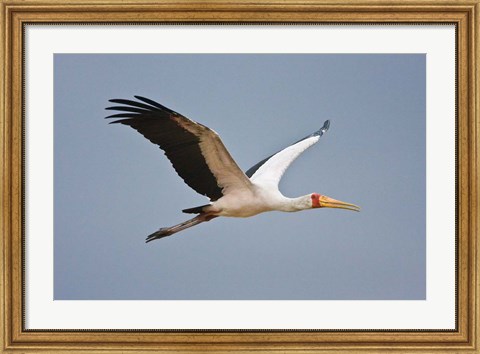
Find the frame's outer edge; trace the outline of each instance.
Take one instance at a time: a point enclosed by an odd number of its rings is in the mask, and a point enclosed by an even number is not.
[[[480,181],[480,175],[479,171],[480,163],[480,148],[479,144],[480,132],[480,70],[478,66],[480,63],[480,2],[477,2],[472,12],[472,32],[470,44],[471,48],[471,65],[472,75],[470,85],[472,93],[471,103],[472,117],[472,150],[473,154],[472,161],[473,162],[472,169],[471,184],[473,199],[471,205],[472,211],[472,224],[471,231],[473,240],[472,253],[473,260],[471,264],[472,273],[471,277],[472,281],[471,286],[472,290],[471,297],[471,303],[473,315],[471,320],[472,332],[472,343],[475,348],[478,348],[480,341],[480,281],[478,278],[480,271],[480,261],[479,257],[480,243],[480,197],[479,193]]]
[[[2,236],[0,242],[3,251],[2,258],[4,268],[0,276],[0,307],[2,326],[0,330],[1,350],[28,352],[46,350],[50,352],[73,351],[81,353],[90,350],[101,353],[140,350],[156,351],[160,348],[170,351],[185,350],[218,350],[229,351],[242,349],[247,351],[272,349],[279,351],[309,352],[327,348],[352,352],[364,352],[368,348],[370,352],[383,353],[386,349],[384,344],[375,342],[331,343],[324,347],[318,342],[279,343],[263,342],[261,336],[269,336],[268,332],[259,334],[256,342],[230,342],[204,341],[200,344],[176,342],[174,338],[202,337],[202,333],[168,334],[171,342],[149,342],[137,347],[134,340],[126,341],[110,332],[91,334],[89,343],[82,344],[89,332],[34,333],[21,330],[20,300],[15,298],[22,294],[19,285],[21,265],[15,262],[21,253],[18,241],[20,237],[18,230],[22,211],[14,209],[21,200],[19,193],[21,182],[16,179],[21,177],[21,162],[14,158],[22,151],[17,135],[21,129],[21,122],[14,120],[22,113],[17,103],[21,101],[22,92],[19,88],[18,65],[14,60],[19,58],[18,51],[22,46],[18,31],[22,21],[16,14],[29,14],[30,19],[41,18],[42,13],[57,8],[58,12],[51,12],[58,18],[69,9],[91,7],[91,19],[95,20],[95,8],[91,4],[98,4],[105,11],[112,7],[122,5],[121,0],[106,1],[88,0],[81,2],[54,0],[47,2],[27,0],[0,0],[2,24],[1,30],[2,38],[0,52],[3,78],[0,90],[0,108],[2,116],[0,123],[0,134],[4,138],[0,146],[2,160],[0,176],[2,181]],[[467,140],[466,155],[467,175],[463,184],[467,187],[467,222],[464,231],[468,233],[467,241],[462,254],[469,262],[464,270],[466,291],[464,302],[466,317],[463,327],[463,341],[453,342],[439,338],[437,342],[422,342],[423,335],[416,338],[418,342],[400,343],[387,350],[396,352],[433,351],[440,353],[462,352],[477,353],[479,334],[478,328],[480,305],[478,297],[480,290],[480,282],[476,279],[480,263],[477,256],[478,244],[478,213],[479,209],[478,190],[479,181],[478,168],[480,164],[477,141],[480,131],[479,113],[480,97],[478,88],[480,84],[479,73],[476,65],[480,55],[478,34],[479,30],[480,1],[454,1],[415,0],[404,2],[408,11],[414,13],[417,6],[440,9],[439,4],[445,7],[440,12],[449,13],[451,18],[458,18],[458,13],[454,17],[450,12],[456,11],[466,13],[466,48],[463,71],[466,105],[463,137]],[[235,8],[245,11],[248,5],[268,9],[269,4],[288,12],[289,6],[298,10],[304,4],[306,11],[319,11],[322,3],[332,9],[340,6],[337,1],[324,2],[320,0],[290,1],[283,2],[267,0],[263,2],[255,1],[241,4],[231,1],[215,1],[206,3],[204,8],[210,11],[223,5],[226,12]],[[367,12],[370,5],[377,13],[388,2],[382,1],[371,1],[367,4],[361,1],[349,0],[342,4],[343,9],[365,6],[361,11]],[[169,11],[176,7],[193,9],[199,2],[178,1],[166,2],[157,5]],[[152,8],[152,4],[130,0],[131,9]],[[152,339],[153,333],[139,334],[138,339],[142,340]],[[82,13],[70,14],[69,19],[82,17]],[[397,22],[394,16],[384,16]],[[397,2],[392,7],[402,8]],[[105,342],[102,336],[109,337]],[[241,335],[248,336],[248,332]]]
[[[9,196],[10,189],[10,160],[11,156],[10,149],[10,133],[8,129],[9,111],[8,101],[9,75],[11,71],[8,60],[8,53],[12,50],[8,48],[10,35],[6,17],[6,7],[2,0],[0,3],[0,12],[1,22],[0,33],[1,37],[0,42],[1,81],[0,86],[0,134],[1,138],[0,149],[0,161],[1,201],[1,225],[2,234],[0,238],[1,255],[2,268],[0,272],[0,315],[2,323],[0,326],[0,335],[1,345],[0,350],[4,350],[10,341],[10,325],[12,321],[10,314],[11,306],[9,302],[11,298],[9,272],[10,268],[10,258],[8,241],[9,239],[10,213],[11,207]]]
[[[0,169],[1,197],[0,211],[1,217],[1,230],[2,234],[0,238],[1,259],[2,265],[0,273],[0,319],[2,326],[0,326],[0,333],[1,351],[6,347],[6,329],[7,319],[5,315],[6,309],[5,302],[7,297],[6,288],[7,259],[6,254],[6,249],[4,243],[6,236],[6,229],[5,225],[7,212],[6,197],[7,184],[6,177],[6,162],[7,156],[5,147],[6,141],[6,134],[4,124],[6,117],[5,97],[6,93],[5,89],[6,73],[6,57],[5,52],[6,34],[5,7],[3,3],[0,3],[0,66],[0,76],[2,79],[0,83],[0,135],[1,139],[0,148]]]

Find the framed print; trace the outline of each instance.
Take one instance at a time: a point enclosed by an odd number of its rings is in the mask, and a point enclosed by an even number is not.
[[[392,6],[374,2],[261,2],[238,5],[230,2],[80,2],[2,1],[4,83],[2,93],[2,222],[2,349],[6,352],[166,351],[367,352],[478,352],[477,232],[478,196],[478,1],[434,4],[425,0]]]

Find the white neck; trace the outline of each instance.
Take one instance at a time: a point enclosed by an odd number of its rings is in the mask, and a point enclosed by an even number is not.
[[[311,194],[310,194],[295,198],[290,198],[284,197],[284,198],[279,208],[279,210],[287,212],[293,212],[310,209],[312,208]]]

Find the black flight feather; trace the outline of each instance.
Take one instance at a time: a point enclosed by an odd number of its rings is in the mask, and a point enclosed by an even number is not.
[[[110,99],[109,102],[123,104],[132,106],[142,108],[149,110],[159,110],[156,107],[142,103],[130,100],[124,99]]]
[[[152,100],[141,96],[135,95],[134,97],[140,100],[158,108],[161,110],[163,110],[173,114],[178,114],[178,113],[156,102]]]
[[[115,114],[105,117],[105,119],[112,118],[131,118],[135,116],[134,114],[130,113],[121,113],[119,114]],[[115,123],[120,121],[113,121],[115,122],[110,122],[110,124]]]
[[[152,110],[148,109],[148,110],[130,106],[113,106],[105,108],[107,110],[114,110],[127,112],[142,113],[148,113]]]

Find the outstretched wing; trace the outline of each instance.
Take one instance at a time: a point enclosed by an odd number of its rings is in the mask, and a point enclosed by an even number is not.
[[[266,158],[250,168],[246,173],[246,174],[253,183],[277,187],[282,176],[291,163],[302,153],[317,142],[324,133],[329,129],[330,121],[326,120],[322,128],[308,136],[300,140],[286,148]]]
[[[189,186],[200,194],[207,196],[213,201],[220,198],[231,190],[238,189],[251,188],[251,182],[238,166],[229,153],[216,132],[201,124],[193,121],[167,108],[152,100],[139,96],[134,97],[140,101],[135,101],[123,99],[113,99],[109,101],[121,105],[105,108],[109,110],[113,110],[123,112],[105,118],[122,118],[110,123],[119,123],[130,126],[163,150],[178,174],[185,182]]]

